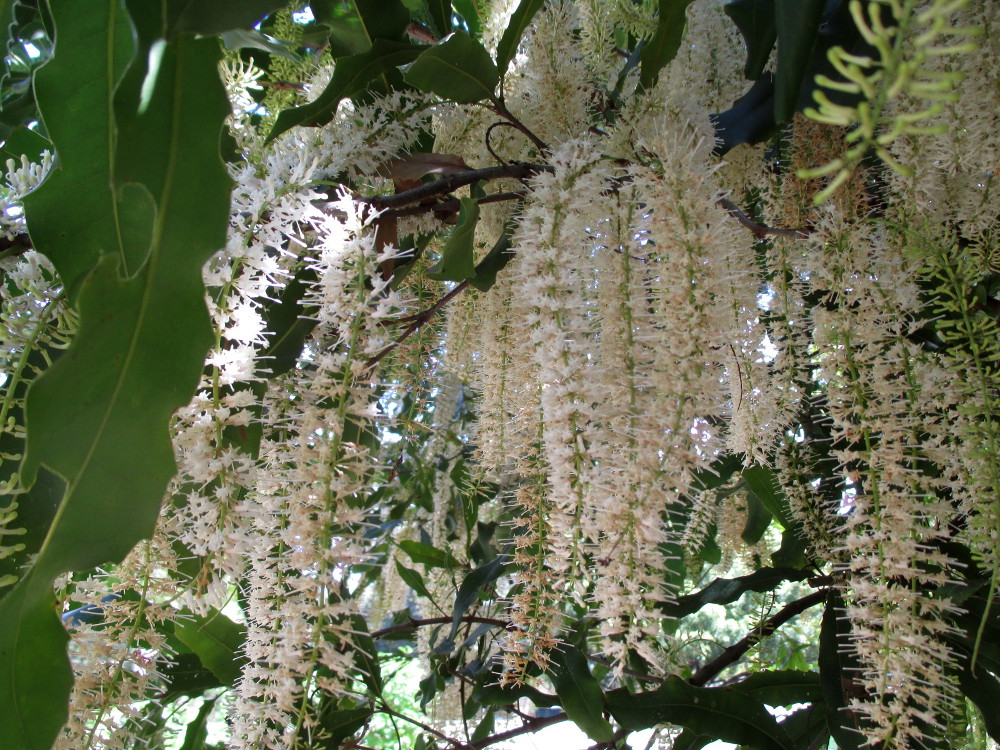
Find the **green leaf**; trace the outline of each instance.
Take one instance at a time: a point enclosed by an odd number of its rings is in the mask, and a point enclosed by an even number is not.
[[[462,618],[471,606],[479,600],[478,593],[484,587],[492,583],[508,572],[511,567],[509,556],[506,551],[489,562],[475,569],[465,577],[457,593],[453,613],[452,631],[449,637],[453,639],[456,635]]]
[[[67,108],[48,91],[39,101],[55,132],[68,139],[67,153],[89,148],[100,155],[102,173],[110,183],[109,165],[115,163],[134,176],[133,191],[145,192],[158,211],[143,247],[97,243],[83,250],[109,250],[79,285],[80,329],[70,348],[29,390],[27,408],[28,439],[23,475],[30,483],[43,466],[67,480],[65,496],[33,564],[15,590],[0,603],[0,650],[4,674],[0,678],[0,747],[47,748],[62,724],[53,720],[52,705],[66,705],[70,671],[64,655],[65,635],[54,611],[47,609],[54,626],[40,622],[42,608],[50,604],[52,579],[64,571],[88,568],[122,559],[137,542],[152,535],[164,489],[175,469],[168,428],[171,414],[193,396],[212,337],[201,278],[202,265],[226,240],[230,183],[218,154],[219,135],[230,106],[216,71],[220,53],[217,40],[180,38],[166,46],[146,111],[129,121],[118,120],[119,152],[113,152],[107,130],[89,131],[80,123],[91,115]],[[118,27],[111,12],[99,28],[79,24],[90,33],[78,34],[77,23],[96,11],[71,2],[51,2],[61,52],[71,59],[117,56]],[[62,205],[71,214],[85,191],[102,192],[100,180],[92,184],[95,161],[73,156],[64,167],[66,177],[46,197],[50,208]],[[116,209],[106,201],[92,207],[95,225],[111,215],[110,230],[120,237],[138,237],[114,222]],[[50,237],[62,258],[83,249],[76,235]],[[119,274],[125,258],[147,260],[129,279]],[[41,669],[51,687],[43,691],[33,688]],[[101,102],[99,122],[109,121],[109,100]],[[107,61],[100,67],[107,76],[117,65]],[[99,82],[93,86],[106,97],[111,92]],[[49,214],[57,227],[68,226]]]
[[[220,36],[226,48],[233,51],[237,51],[244,48],[257,49],[285,58],[294,62],[298,62],[300,58],[294,53],[294,45],[274,38],[254,29],[233,29],[223,32]]]
[[[727,742],[754,747],[763,750],[794,750],[786,734],[762,704],[731,688],[702,688],[691,686],[679,677],[670,675],[659,690],[633,695],[625,688],[606,693],[607,707],[616,720],[626,729],[637,730],[649,728],[661,723],[668,723]]]
[[[441,36],[448,34],[452,28],[451,18],[452,12],[451,4],[450,0],[428,0],[428,9],[438,35]]]
[[[482,31],[482,27],[476,4],[476,0],[452,0],[452,4],[454,9],[465,21],[471,34],[476,37],[480,36]]]
[[[348,5],[360,21],[366,37],[371,45],[375,45],[376,39],[398,41],[402,39],[410,22],[410,13],[399,0],[348,0]]]
[[[209,718],[215,706],[217,699],[213,698],[204,701],[197,714],[194,720],[188,723],[184,738],[184,743],[179,750],[204,750],[207,738]]]
[[[387,71],[411,62],[421,54],[421,48],[407,43],[379,40],[375,41],[371,49],[362,53],[341,58],[336,61],[332,78],[322,93],[313,101],[307,104],[282,111],[278,116],[267,140],[272,141],[282,133],[297,125],[322,126],[332,121],[340,102],[345,98],[358,94],[373,80]]]
[[[733,579],[718,578],[699,592],[679,597],[675,602],[664,604],[661,608],[666,616],[679,619],[699,610],[708,604],[725,605],[737,600],[748,592],[764,592],[772,590],[785,581],[802,581],[811,575],[810,571],[791,568],[764,568],[751,574]]]
[[[491,684],[475,688],[473,696],[476,700],[484,705],[511,705],[523,698],[529,700],[537,707],[551,707],[559,705],[559,697],[543,693],[533,687],[526,685],[520,685],[503,687],[498,684]]]
[[[693,0],[659,0],[657,27],[652,38],[644,45],[640,57],[640,86],[646,89],[651,88],[656,82],[661,69],[673,60],[679,50],[686,24],[686,10]]]
[[[497,274],[507,266],[515,255],[510,250],[512,243],[511,239],[515,224],[511,223],[504,227],[504,232],[484,258],[476,265],[474,274],[470,280],[470,285],[480,291],[488,291],[496,282]]]
[[[458,282],[474,278],[476,273],[475,255],[475,231],[479,216],[479,207],[474,199],[462,197],[459,219],[452,231],[441,252],[441,259],[425,273],[430,278],[437,280]]]
[[[444,41],[422,52],[403,76],[407,82],[422,91],[434,93],[443,98],[453,100],[459,103],[472,103],[492,98],[499,80],[499,73],[488,52],[482,44],[464,32],[456,31]]]
[[[775,121],[779,124],[789,121],[796,110],[802,85],[808,72],[826,0],[774,0],[777,42],[778,48],[775,76]]]
[[[174,624],[174,633],[224,685],[233,686],[247,661],[242,655],[246,634],[245,628],[234,622],[217,610],[213,610],[206,616],[196,616],[186,615]]]
[[[191,32],[203,35],[213,35],[234,29],[251,28],[267,14],[288,5],[282,0],[240,0],[236,3],[232,0],[166,0],[165,7],[167,34],[172,37],[185,32]]]
[[[420,574],[416,571],[404,566],[397,560],[396,565],[397,571],[403,581],[413,590],[422,596],[428,599],[432,599]]]
[[[774,0],[734,0],[725,5],[724,11],[734,22],[740,30],[747,48],[747,58],[744,69],[744,76],[751,80],[757,80],[762,73],[777,39]]]
[[[19,163],[22,155],[26,156],[29,161],[36,162],[40,161],[41,155],[44,150],[53,151],[52,143],[45,137],[33,130],[23,126],[15,129],[5,138],[0,153],[3,160],[12,159]]]
[[[545,5],[545,0],[522,0],[512,15],[508,24],[497,46],[497,58],[496,62],[499,73],[503,75],[507,70],[511,61],[515,55],[519,44],[527,28],[536,14]]]
[[[795,711],[782,720],[780,725],[791,739],[794,747],[808,748],[825,747],[826,741],[829,737],[829,730],[827,724],[826,707],[820,702]]]
[[[760,540],[766,531],[773,517],[770,511],[760,501],[754,493],[747,493],[747,518],[741,534],[742,540],[749,545],[754,545]]]
[[[743,470],[742,475],[744,481],[757,498],[772,515],[777,518],[783,529],[791,529],[798,525],[791,513],[787,500],[772,470],[756,465]]]
[[[608,721],[603,718],[604,704],[604,695],[597,680],[590,671],[585,657],[578,647],[566,645],[555,651],[553,660],[554,668],[551,674],[552,683],[564,711],[575,724],[595,742],[611,742],[614,738],[614,730]]]
[[[822,621],[819,644],[818,666],[825,699],[827,722],[832,736],[842,750],[860,750],[864,737],[851,727],[851,715],[847,711],[849,696],[845,695],[845,689],[859,697],[864,688],[856,687],[855,676],[860,675],[860,669],[848,650],[850,635],[850,628],[843,611],[843,600],[833,589],[829,594]]]
[[[453,568],[458,563],[450,552],[440,550],[430,545],[413,540],[402,540],[398,545],[414,562],[426,565],[430,567]]]
[[[93,6],[54,0],[49,4],[59,33],[59,52],[34,75],[34,89],[45,131],[56,147],[59,162],[44,184],[24,198],[25,215],[33,247],[51,260],[72,300],[78,292],[80,279],[95,266],[100,253],[125,252],[116,219],[118,208],[112,186],[113,149],[116,129],[111,104],[115,89],[135,51],[128,16],[116,1]]]
[[[373,711],[368,708],[350,708],[324,711],[317,722],[323,731],[323,747],[338,748],[344,741],[353,736],[366,725],[373,715]]]
[[[959,685],[962,691],[976,706],[979,710],[986,730],[993,739],[1000,742],[1000,694],[1000,683],[992,674],[981,668],[973,672],[967,668],[958,673]]]
[[[266,304],[261,312],[265,327],[265,336],[266,344],[258,360],[260,364],[257,375],[271,377],[283,374],[293,368],[302,352],[305,341],[316,325],[316,320],[305,316],[306,309],[302,298],[309,286],[316,278],[316,272],[308,267],[303,267],[286,285],[277,300]]]
[[[815,672],[809,672],[797,670],[774,670],[752,673],[741,681],[732,685],[733,688],[748,695],[755,700],[770,706],[786,706],[798,703],[809,703],[823,700],[824,694],[819,674]]]

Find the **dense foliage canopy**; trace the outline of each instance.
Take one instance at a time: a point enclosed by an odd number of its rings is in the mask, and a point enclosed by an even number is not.
[[[758,750],[984,748],[1000,738],[1000,197],[1000,4],[986,0],[324,0],[289,5],[272,0],[1,1],[0,136],[6,164],[0,245],[0,746],[6,750],[109,748],[487,748],[562,722],[574,722],[597,748],[701,748],[716,740]]]

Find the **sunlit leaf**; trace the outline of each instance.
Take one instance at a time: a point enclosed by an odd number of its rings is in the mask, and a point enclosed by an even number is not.
[[[499,78],[499,71],[484,46],[464,32],[458,31],[439,44],[423,51],[406,72],[405,80],[417,88],[460,103],[472,103],[493,97]]]

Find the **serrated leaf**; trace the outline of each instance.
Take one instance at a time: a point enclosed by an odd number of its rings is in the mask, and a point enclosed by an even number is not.
[[[691,686],[679,677],[670,675],[659,690],[634,695],[624,688],[606,693],[607,707],[616,720],[627,730],[641,730],[663,723],[673,724],[727,742],[755,747],[761,750],[794,750],[786,734],[762,704],[729,688],[703,688]]]
[[[511,16],[510,20],[497,46],[497,57],[496,64],[500,75],[505,74],[510,63],[517,51],[518,46],[527,28],[536,14],[545,5],[545,0],[522,0]]]
[[[647,89],[656,84],[660,70],[673,60],[679,50],[686,24],[686,10],[693,0],[659,0],[657,26],[653,36],[644,46],[640,54],[640,86]]]
[[[109,250],[79,286],[80,329],[70,348],[29,390],[27,408],[28,439],[23,476],[30,483],[42,465],[67,480],[66,493],[34,563],[11,596],[0,603],[2,674],[0,681],[0,747],[47,748],[62,723],[50,723],[51,705],[66,705],[68,670],[58,616],[48,611],[57,628],[48,628],[28,618],[42,599],[49,601],[52,579],[61,572],[117,562],[141,539],[151,537],[164,490],[175,469],[168,427],[171,414],[193,396],[212,337],[201,278],[202,265],[226,240],[230,183],[218,154],[219,136],[230,106],[216,71],[220,53],[217,41],[180,38],[166,46],[147,110],[130,122],[116,122],[120,150],[112,153],[107,131],[88,132],[80,126],[80,113],[52,100],[50,91],[39,101],[56,131],[65,135],[73,124],[67,151],[85,147],[101,153],[102,162],[127,167],[136,179],[132,189],[146,191],[157,206],[156,223],[148,227],[148,243],[142,248],[95,244],[94,250]],[[76,23],[95,11],[68,1],[50,3],[60,40],[60,54],[105,57],[118,26],[109,23],[78,36]],[[92,178],[92,161],[70,159],[60,190],[46,197],[51,205],[73,206],[80,199],[81,169]],[[125,279],[119,272],[125,258],[148,258],[133,275]],[[32,693],[30,686],[42,664],[52,688]],[[54,234],[51,242],[69,245],[63,253],[80,251],[78,237]],[[94,212],[115,217],[115,211],[105,202]],[[21,652],[30,637],[30,670]],[[99,107],[107,115],[110,101],[104,100]]]
[[[246,634],[245,628],[231,620],[216,610],[212,610],[208,615],[202,616],[187,615],[174,623],[174,635],[191,650],[210,671],[225,685],[230,686],[234,685],[247,661],[242,655]]]
[[[742,34],[747,50],[747,58],[744,68],[744,77],[756,81],[762,73],[777,39],[774,0],[733,0],[725,5],[724,11],[734,22]]]
[[[411,62],[421,54],[421,48],[410,44],[379,39],[374,42],[372,48],[362,53],[340,58],[336,61],[332,78],[322,93],[313,101],[307,104],[282,111],[278,116],[267,140],[272,141],[282,133],[297,125],[321,126],[331,122],[341,101],[360,92],[373,80],[388,70]]]
[[[55,0],[50,4],[60,37],[58,53],[34,74],[34,89],[45,131],[57,148],[58,162],[43,185],[24,198],[25,216],[33,247],[52,261],[71,299],[75,299],[80,279],[94,267],[101,252],[124,252],[116,220],[116,199],[112,187],[112,159],[109,155],[115,139],[115,124],[110,105],[115,89],[135,52],[128,16],[118,3],[104,3],[98,10]]]
[[[474,278],[476,273],[475,254],[475,231],[479,216],[479,207],[475,200],[462,197],[459,219],[441,251],[441,259],[425,273],[430,279],[459,282]]]
[[[595,742],[611,742],[614,738],[614,730],[610,724],[603,716],[605,699],[598,681],[589,670],[586,658],[577,647],[564,646],[554,652],[553,669],[550,676],[561,706],[570,719]]]
[[[826,0],[774,0],[777,43],[778,47],[775,74],[774,119],[779,124],[789,121],[796,110],[803,83],[808,71]]]
[[[404,77],[407,82],[422,91],[434,93],[441,97],[460,103],[472,103],[492,98],[499,80],[499,73],[488,52],[483,45],[465,32],[457,31],[437,45],[423,51],[406,72]]]

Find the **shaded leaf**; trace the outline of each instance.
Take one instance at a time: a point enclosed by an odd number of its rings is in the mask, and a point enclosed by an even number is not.
[[[789,529],[798,526],[789,508],[787,500],[772,470],[756,465],[743,470],[742,475],[744,481],[757,498],[772,515],[777,518],[783,529]]]
[[[453,613],[453,619],[450,637],[455,638],[462,618],[471,606],[479,600],[478,592],[504,575],[510,570],[511,564],[506,551],[494,559],[470,572],[464,579],[457,592]]]
[[[287,3],[280,0],[240,0],[236,3],[231,0],[165,0],[166,26],[170,37],[185,32],[192,32],[204,35],[212,35],[234,29],[250,28],[269,13],[284,7]]]
[[[853,678],[861,672],[848,651],[850,628],[843,610],[843,602],[837,591],[831,590],[823,616],[820,635],[818,666],[825,699],[827,723],[833,737],[841,750],[859,750],[865,737],[849,725],[853,715],[846,708],[852,698],[864,698],[865,690]]]
[[[742,540],[749,545],[754,545],[763,537],[773,517],[770,511],[762,504],[754,493],[747,493],[747,518],[741,534]]]
[[[552,707],[560,704],[558,696],[546,694],[533,687],[526,685],[514,685],[503,687],[498,684],[490,684],[476,688],[473,696],[476,700],[485,705],[511,705],[523,698],[529,700],[537,707]]]
[[[354,735],[367,724],[373,714],[372,710],[368,708],[359,708],[337,709],[323,711],[318,720],[318,725],[323,731],[323,747],[338,748],[343,742]]]
[[[699,592],[679,597],[675,602],[664,604],[661,608],[666,616],[680,619],[699,610],[708,604],[724,605],[735,601],[748,592],[764,592],[772,590],[785,581],[801,581],[813,574],[809,571],[791,568],[764,568],[751,574],[731,579],[718,578]]]
[[[546,0],[521,0],[517,8],[511,16],[510,20],[497,46],[497,54],[496,65],[500,75],[505,74],[508,67],[516,52],[525,31],[538,11],[544,6]]]
[[[204,701],[196,716],[192,721],[188,723],[185,733],[184,742],[179,750],[203,750],[207,739],[209,717],[214,709],[217,699],[213,698]]]
[[[777,123],[787,122],[796,110],[802,85],[808,72],[826,0],[774,0],[777,44],[778,45],[774,95],[774,117]]]
[[[578,647],[565,645],[561,649],[555,650],[553,657],[553,669],[550,676],[561,706],[570,719],[595,742],[611,742],[614,738],[614,730],[608,721],[603,718],[604,704],[604,695],[597,680],[590,671],[586,658]]]
[[[421,54],[421,48],[407,43],[377,39],[369,51],[338,59],[335,64],[333,76],[323,92],[313,101],[307,104],[282,111],[278,116],[266,140],[271,141],[284,132],[297,125],[320,126],[329,123],[333,118],[341,101],[360,92],[373,80],[388,70],[411,62]]]
[[[647,41],[640,54],[640,85],[644,88],[650,88],[656,83],[660,70],[674,59],[680,46],[686,24],[686,10],[693,0],[659,0],[657,27],[652,38]]]
[[[512,243],[511,238],[514,228],[513,223],[509,223],[504,227],[504,232],[484,258],[476,265],[473,277],[469,280],[471,285],[479,291],[488,291],[496,282],[497,274],[504,269],[515,256],[511,251]]]
[[[227,49],[235,51],[245,48],[258,49],[284,58],[293,61],[298,61],[299,57],[295,54],[293,45],[265,34],[255,29],[234,29],[223,32],[220,36]]]
[[[217,610],[212,610],[207,616],[186,616],[174,623],[174,635],[191,650],[210,671],[225,685],[230,686],[234,685],[247,661],[242,655],[246,634],[245,627],[234,622]]]
[[[755,81],[760,77],[774,47],[777,37],[774,0],[734,0],[725,5],[724,11],[734,22],[740,30],[747,48],[747,58],[744,68],[744,77]]]
[[[476,225],[479,217],[479,207],[475,200],[462,197],[459,220],[441,251],[441,259],[425,273],[431,279],[458,282],[473,278],[476,273],[474,241]]]
[[[818,673],[795,670],[767,670],[751,674],[731,687],[745,693],[755,700],[770,706],[786,706],[798,703],[809,703],[823,700],[824,694]]]
[[[994,740],[1000,741],[1000,683],[992,674],[981,668],[974,672],[967,668],[958,673],[959,686],[968,699],[973,702],[980,711],[985,729]]]
[[[483,45],[465,32],[459,31],[451,34],[448,38],[437,45],[423,51],[406,72],[404,77],[407,82],[422,91],[434,93],[443,98],[462,103],[472,103],[492,98],[499,80],[499,73],[489,54]]]
[[[422,596],[428,599],[432,599],[420,574],[416,571],[404,566],[397,560],[396,565],[397,571],[403,581],[412,589]]]
[[[794,750],[786,734],[762,704],[731,688],[701,688],[692,686],[677,676],[670,676],[658,690],[633,695],[625,688],[606,693],[607,707],[616,720],[626,729],[637,730],[649,728],[661,723],[673,724],[727,742],[768,750]]]

